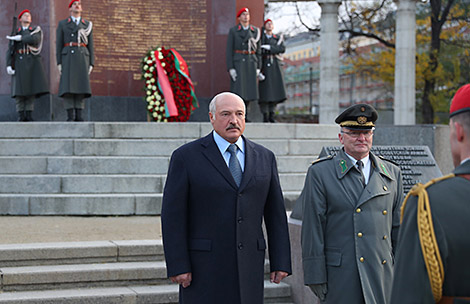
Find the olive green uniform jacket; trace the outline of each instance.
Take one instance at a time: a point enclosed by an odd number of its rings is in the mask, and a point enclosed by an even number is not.
[[[395,238],[398,234],[400,211],[403,195],[402,177],[399,167],[370,153],[371,167],[369,182],[364,189],[361,180],[361,173],[342,149],[338,154],[316,162],[309,168],[301,197],[303,206],[302,249],[304,280],[305,285],[327,283],[328,289],[326,303],[336,304],[343,303],[353,304],[358,303],[376,304],[385,303],[390,297],[393,267],[393,246]]]
[[[19,27],[15,35],[22,35],[22,40],[14,44],[15,51],[14,62],[14,66],[15,74],[12,78],[12,84],[11,97],[35,96],[36,97],[49,93],[49,87],[44,70],[40,54],[43,34],[41,28],[38,26],[35,27],[31,26],[25,30],[21,27]],[[6,62],[7,66],[12,66],[12,58],[10,55],[10,49],[8,50]]]
[[[91,96],[91,90],[89,76],[89,65],[94,66],[94,58],[93,35],[92,25],[90,21],[81,18],[79,24],[74,23],[71,17],[59,22],[56,34],[56,49],[57,65],[62,64],[62,69],[59,88],[59,96],[63,97],[66,94],[84,94],[86,99]],[[79,41],[87,46],[70,46],[70,43],[78,43]],[[83,33],[79,38],[79,32]]]
[[[230,29],[227,40],[226,59],[227,71],[233,68],[237,71],[237,77],[235,82],[230,76],[231,85],[229,90],[238,95],[245,101],[258,100],[259,96],[257,78],[257,69],[261,69],[260,46],[260,40],[261,34],[259,29],[253,25],[249,25],[248,29],[244,30],[240,23],[238,25]]]
[[[262,67],[261,72],[265,75],[265,80],[259,82],[259,86],[260,102],[271,102],[276,103],[283,102],[286,98],[286,94],[282,70],[280,64],[280,60],[279,58],[280,54],[285,52],[285,48],[282,37],[275,35],[269,38],[268,38],[264,32],[261,39],[261,45],[270,45],[270,50],[262,49]]]
[[[455,177],[437,182],[427,188],[431,209],[433,225],[444,269],[444,280],[442,292],[443,296],[451,296],[470,297],[470,181],[458,175],[470,174],[470,160],[469,159],[454,170]],[[427,270],[425,264],[418,234],[417,221],[417,197],[411,195],[407,202],[399,236],[396,257],[396,262],[391,303],[435,303],[432,292]],[[458,300],[458,304],[470,303],[470,300]]]

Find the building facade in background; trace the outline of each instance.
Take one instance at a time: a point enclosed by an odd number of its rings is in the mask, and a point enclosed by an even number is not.
[[[318,115],[319,97],[320,57],[320,40],[318,35],[314,33],[304,32],[285,40],[286,49],[283,66],[287,95],[287,99],[285,103],[278,105],[277,111],[281,114],[311,114]],[[355,72],[352,66],[348,61],[348,56],[340,46],[340,106],[341,110],[355,103],[367,103],[372,105],[378,110],[381,117],[381,124],[393,124],[393,87],[377,80],[373,80],[366,72]],[[375,52],[380,51],[381,47],[375,40],[362,38],[354,41],[356,46],[355,52]],[[342,37],[340,41],[346,41]]]

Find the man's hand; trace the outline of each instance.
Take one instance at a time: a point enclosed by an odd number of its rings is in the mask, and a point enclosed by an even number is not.
[[[270,277],[270,281],[273,283],[278,284],[282,281],[281,280],[288,276],[288,274],[287,272],[279,271],[273,271],[275,272],[271,272]]]
[[[6,36],[7,39],[16,41],[20,41],[22,40],[22,36],[20,35],[17,35],[13,36]]]
[[[57,65],[60,75],[62,71],[62,67],[60,63],[58,66]]]
[[[237,74],[236,70],[232,68],[232,69],[229,70],[229,73],[231,77],[233,82],[235,82],[237,78]]]
[[[7,74],[10,75],[14,75],[15,74],[15,70],[13,70],[11,66],[7,66]]]
[[[259,81],[264,81],[266,77],[265,76],[264,74],[260,72],[258,76]]]
[[[308,286],[317,297],[322,301],[324,301],[326,297],[327,291],[327,283],[322,283],[324,284],[314,284],[308,285]]]
[[[270,50],[271,46],[272,45],[266,44],[262,45],[261,44],[261,48],[268,50]]]
[[[190,273],[185,273],[176,276],[170,277],[170,279],[173,283],[177,283],[181,285],[184,288],[189,287],[192,279],[192,274]]]
[[[89,68],[89,73],[90,75],[93,69],[93,66],[90,65]]]

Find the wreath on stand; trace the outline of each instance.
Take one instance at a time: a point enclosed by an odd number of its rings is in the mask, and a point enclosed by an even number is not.
[[[199,106],[194,90],[194,86],[190,78],[188,66],[180,54],[174,48],[168,49],[161,47],[150,49],[142,60],[141,64],[142,68],[142,78],[145,82],[145,89],[146,94],[144,98],[147,104],[147,108],[150,117],[153,121],[162,122],[183,122],[188,120],[192,112]]]

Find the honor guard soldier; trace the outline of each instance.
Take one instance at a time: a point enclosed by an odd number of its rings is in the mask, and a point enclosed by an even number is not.
[[[83,121],[82,112],[85,106],[85,98],[91,97],[91,90],[89,77],[94,65],[93,28],[92,22],[81,17],[82,9],[82,5],[80,0],[72,0],[69,4],[69,9],[71,16],[66,19],[59,22],[57,30],[56,41],[56,52],[58,68],[61,74],[59,89],[59,96],[63,98],[65,108],[67,111],[67,121]]]
[[[227,69],[230,75],[231,82],[230,91],[240,96],[244,101],[247,109],[250,101],[258,100],[259,96],[257,78],[260,72],[261,65],[260,50],[260,41],[261,33],[258,28],[250,24],[250,14],[248,8],[244,7],[237,14],[239,24],[231,28],[229,32],[227,41],[226,58]]]
[[[300,200],[303,204],[302,243],[302,253],[304,276],[304,281],[323,303],[336,304],[342,303],[355,304],[365,304],[387,303],[390,297],[393,268],[393,251],[398,234],[400,210],[403,194],[402,176],[399,167],[393,163],[374,155],[371,151],[375,122],[378,117],[376,110],[368,104],[357,104],[348,108],[335,119],[340,126],[339,140],[344,147],[336,155],[320,159],[314,162],[308,170]]]
[[[391,303],[422,303],[459,304],[470,303],[470,237],[468,233],[470,227],[470,83],[457,90],[450,107],[450,146],[455,169],[452,174],[433,180],[425,184],[418,184],[413,187],[403,204],[402,213],[402,222],[397,251]]]
[[[262,65],[260,77],[259,86],[259,91],[260,97],[259,102],[261,111],[263,114],[263,122],[275,122],[274,117],[274,110],[277,104],[282,102],[286,99],[286,95],[283,76],[281,69],[280,62],[282,62],[281,54],[285,52],[285,49],[283,35],[280,36],[273,34],[274,25],[272,19],[267,19],[264,23],[264,31],[261,38]]]
[[[34,100],[42,95],[49,93],[49,89],[40,55],[43,43],[43,34],[41,26],[31,26],[32,18],[31,13],[27,8],[19,14],[18,18],[21,24],[12,35],[6,38],[15,42],[10,45],[6,60],[7,66],[7,73],[12,76],[12,86],[11,95],[16,101],[16,109],[18,113],[18,121],[33,121],[32,114],[34,107]]]

